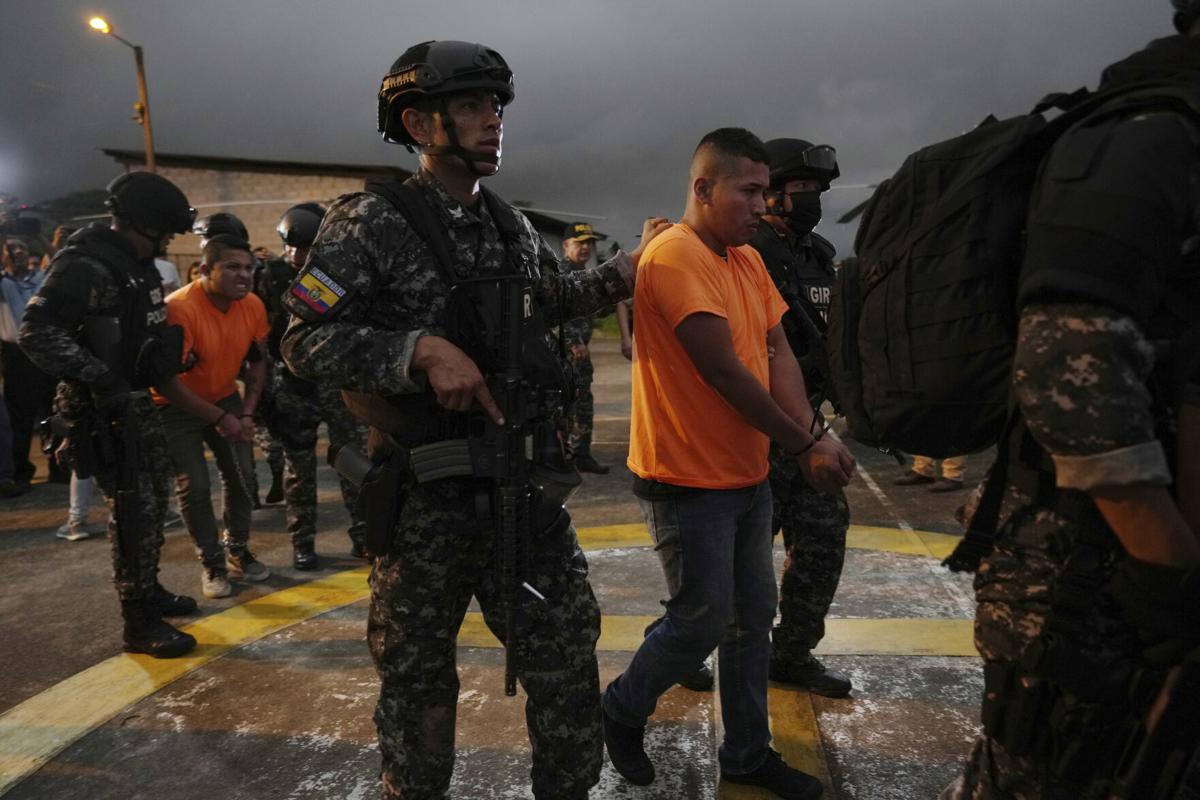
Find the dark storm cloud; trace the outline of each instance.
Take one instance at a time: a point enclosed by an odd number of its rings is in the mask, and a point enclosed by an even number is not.
[[[375,93],[382,73],[406,45],[433,37],[483,41],[505,55],[516,73],[517,99],[506,115],[504,168],[493,187],[507,197],[609,217],[598,225],[629,245],[642,217],[656,212],[676,217],[682,208],[687,160],[699,136],[720,125],[742,125],[767,138],[791,134],[838,147],[844,184],[873,182],[891,173],[909,150],[967,129],[988,113],[1019,114],[1047,92],[1094,84],[1102,66],[1171,31],[1169,3],[1113,0],[817,0],[714,2],[703,0],[471,3],[346,2],[146,2],[111,0],[101,5],[3,0],[5,43],[0,49],[0,189],[34,201],[102,184],[116,169],[98,147],[140,148],[140,132],[127,113],[135,95],[132,54],[125,48],[85,29],[90,12],[104,13],[123,36],[145,46],[156,143],[162,151],[265,158],[414,165],[403,149],[382,144],[375,133]],[[833,217],[865,198],[864,191],[844,190],[827,194],[825,232],[845,248],[851,233],[832,224]]]

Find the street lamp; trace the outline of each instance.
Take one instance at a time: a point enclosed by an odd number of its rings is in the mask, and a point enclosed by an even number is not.
[[[135,106],[135,118],[143,127],[147,171],[156,172],[156,166],[151,121],[143,59],[143,51],[141,47],[133,44],[115,33],[108,22],[103,17],[95,16],[89,20],[90,27],[98,32],[112,37],[133,50],[135,56],[139,97],[139,101]]]

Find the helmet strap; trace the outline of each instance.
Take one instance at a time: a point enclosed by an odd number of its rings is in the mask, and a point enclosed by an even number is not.
[[[443,128],[451,144],[445,146],[429,145],[421,148],[422,153],[434,156],[455,156],[462,160],[468,170],[476,177],[488,177],[491,173],[484,173],[477,167],[476,162],[490,164],[494,166],[498,164],[498,159],[494,156],[481,153],[473,153],[462,147],[458,139],[455,124],[449,113],[446,100],[443,96],[437,100],[437,112]]]

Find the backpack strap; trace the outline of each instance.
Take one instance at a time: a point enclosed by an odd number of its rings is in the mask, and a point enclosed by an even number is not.
[[[1013,408],[1010,412],[997,447],[997,455],[987,474],[985,489],[964,537],[942,564],[953,572],[973,572],[978,569],[982,560],[993,551],[999,532],[999,519],[1004,496],[1007,489],[1010,446],[1014,431],[1019,427],[1021,416],[1018,409]]]
[[[402,214],[413,230],[430,249],[444,277],[450,285],[456,285],[459,281],[450,252],[449,240],[435,216],[433,210],[421,192],[413,184],[409,181],[371,181],[366,186],[367,191],[378,195],[391,203],[395,209]]]

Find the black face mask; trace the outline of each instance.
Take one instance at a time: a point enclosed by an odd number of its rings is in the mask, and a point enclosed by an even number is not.
[[[817,191],[808,191],[806,192],[795,192],[788,195],[792,208],[784,216],[793,232],[799,235],[810,233],[822,219],[821,192]]]

